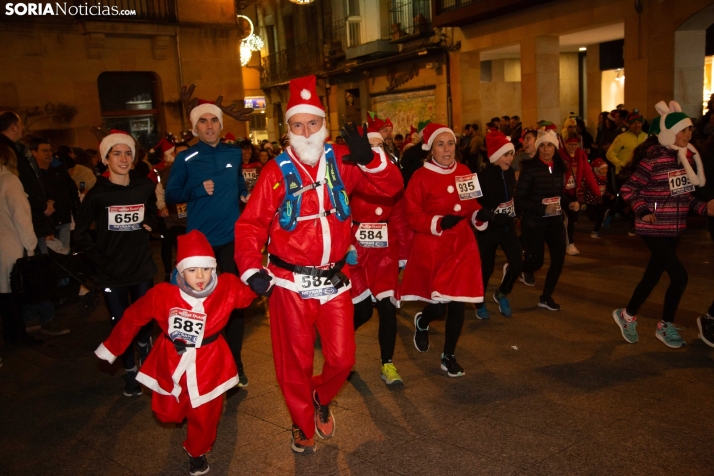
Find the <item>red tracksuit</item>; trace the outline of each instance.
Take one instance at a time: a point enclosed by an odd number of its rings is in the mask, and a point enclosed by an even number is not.
[[[176,286],[166,283],[158,284],[127,309],[107,340],[96,349],[95,355],[112,363],[123,352],[143,326],[154,319],[163,331],[137,376],[137,380],[153,391],[152,408],[160,422],[179,423],[188,418],[188,429],[184,447],[191,456],[198,457],[210,451],[215,440],[218,423],[222,412],[223,394],[238,383],[237,370],[230,349],[222,336],[218,336],[217,340],[197,348],[189,348],[180,356],[169,336],[174,328],[187,320],[176,320],[191,315],[191,328],[195,327],[195,322],[204,322],[203,339],[219,333],[226,324],[233,310],[247,307],[255,297],[254,293],[235,276],[227,273],[219,276],[217,286],[207,298],[197,299],[187,295]]]
[[[340,221],[336,215],[317,216],[332,208],[325,179],[326,161],[324,155],[314,167],[302,164],[295,156],[291,147],[264,167],[245,210],[235,225],[236,248],[235,259],[244,282],[263,267],[261,249],[267,243],[268,253],[294,265],[328,267],[344,258],[352,241],[351,220]],[[342,386],[354,363],[354,348],[353,308],[348,286],[343,286],[333,295],[303,299],[299,293],[302,283],[294,281],[293,273],[270,263],[267,270],[275,276],[275,285],[269,300],[272,345],[277,378],[293,421],[310,439],[314,434],[312,391],[317,390],[321,404],[329,403]],[[350,153],[346,146],[326,145],[334,150],[338,171],[349,196],[364,176],[374,185],[374,192],[386,197],[393,196],[402,188],[402,180],[398,169],[381,152],[365,167],[342,162],[342,157]],[[276,215],[285,195],[284,179],[278,163],[291,159],[300,175],[304,187],[319,180],[320,185],[302,194],[300,217],[314,217],[298,221],[294,231],[282,230]],[[313,377],[315,326],[320,334],[325,362],[322,373]],[[349,276],[349,271],[346,266],[342,271]]]

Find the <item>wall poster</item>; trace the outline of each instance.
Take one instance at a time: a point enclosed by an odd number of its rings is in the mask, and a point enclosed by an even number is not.
[[[410,126],[417,127],[419,122],[429,120],[433,121],[436,119],[435,88],[407,92],[384,94],[371,97],[371,111],[375,112],[382,118],[389,117],[394,125],[393,134],[401,133],[406,136],[410,130]]]

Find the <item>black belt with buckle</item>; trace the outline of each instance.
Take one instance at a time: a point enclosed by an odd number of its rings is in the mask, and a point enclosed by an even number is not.
[[[331,268],[325,269],[320,269],[316,267],[312,267],[292,264],[282,259],[275,255],[270,254],[269,261],[279,267],[295,273],[316,277],[327,278],[337,290],[338,289],[345,285],[348,285],[350,281],[341,270],[344,266],[346,262],[346,256],[342,259],[334,264]]]
[[[185,353],[187,348],[194,348],[195,346],[191,344],[187,344],[182,341],[172,341],[173,344],[177,351],[180,356]],[[210,336],[206,337],[202,340],[201,347],[205,346],[212,343],[218,339],[220,333],[217,333]]]

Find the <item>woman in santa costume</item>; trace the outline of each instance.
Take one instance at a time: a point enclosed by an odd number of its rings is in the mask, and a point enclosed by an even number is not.
[[[263,168],[244,212],[235,225],[236,246],[235,257],[243,281],[259,294],[269,295],[270,327],[276,375],[293,422],[291,447],[295,453],[307,454],[315,452],[314,434],[326,439],[333,436],[336,422],[328,406],[352,370],[355,352],[353,310],[350,292],[349,270],[345,266],[347,253],[352,241],[352,224],[348,199],[364,176],[374,187],[373,192],[384,197],[395,196],[402,187],[398,168],[388,160],[383,150],[371,148],[367,137],[361,137],[354,126],[346,126],[341,133],[348,147],[327,144],[326,114],[316,90],[315,75],[290,80],[290,97],[285,115],[290,143],[286,150]],[[314,343],[317,329],[320,335],[325,362],[321,374],[313,376]],[[267,244],[269,264],[264,268],[261,248]]]
[[[452,129],[432,122],[424,130],[422,148],[430,152],[430,159],[412,176],[405,194],[407,219],[412,229],[416,232],[412,249],[405,268],[400,292],[402,300],[418,300],[430,303],[414,317],[415,329],[414,344],[418,351],[425,352],[429,349],[429,324],[447,311],[444,351],[441,355],[441,367],[451,377],[464,376],[464,371],[454,357],[456,345],[464,322],[465,303],[483,303],[483,290],[481,274],[477,272],[481,267],[479,252],[474,235],[469,225],[473,224],[479,229],[485,229],[488,224],[476,220],[477,211],[481,208],[477,200],[482,194],[477,177],[464,165],[456,162],[456,139]]]
[[[97,268],[97,283],[103,290],[104,298],[114,326],[118,323],[131,302],[135,302],[153,286],[153,278],[157,271],[149,241],[150,231],[159,229],[154,182],[131,169],[136,157],[135,140],[126,132],[114,130],[101,141],[99,148],[102,161],[107,167],[107,177],[101,176],[82,202],[75,230],[75,239],[78,246],[86,252]],[[137,366],[133,346],[129,346],[121,357],[126,372],[124,394],[128,397],[141,395],[141,388],[136,379],[138,368],[146,358],[151,348],[151,325],[138,334],[136,341],[140,358]],[[95,224],[96,241],[89,231]]]
[[[396,203],[403,195],[401,191],[394,197],[384,197],[379,195],[367,178],[363,176],[350,197],[352,220],[353,245],[356,249],[358,260],[354,265],[348,266],[352,285],[351,295],[354,306],[355,331],[372,317],[374,304],[378,310],[379,326],[378,336],[381,354],[381,378],[388,384],[403,381],[392,361],[397,333],[397,322],[396,311],[398,303],[397,289],[399,280],[398,243],[397,229],[394,225],[393,212]],[[379,131],[378,127],[368,126],[368,140],[373,147],[384,147],[383,136]],[[373,116],[368,123],[374,121]]]
[[[137,380],[153,391],[152,409],[160,421],[167,423],[180,423],[187,418],[187,438],[182,445],[189,455],[191,476],[202,475],[209,471],[206,454],[213,446],[223,406],[223,394],[238,383],[238,372],[230,350],[220,332],[226,324],[233,310],[247,307],[256,295],[234,275],[224,272],[219,277],[216,272],[216,260],[211,246],[201,232],[195,230],[178,237],[176,285],[165,283],[158,284],[128,309],[107,340],[96,349],[95,355],[111,363],[122,353],[142,327],[154,319],[162,330],[153,350],[138,373]]]
[[[493,295],[493,300],[498,303],[499,311],[506,317],[512,317],[512,311],[507,296],[511,291],[515,282],[520,275],[522,267],[522,250],[517,236],[515,223],[514,194],[516,183],[515,171],[511,167],[515,150],[511,140],[499,131],[495,130],[488,133],[486,140],[489,162],[485,169],[477,174],[484,196],[477,198],[482,207],[477,216],[479,220],[489,222],[488,228],[478,233],[478,244],[482,265],[482,275],[484,294],[494,269],[497,248],[501,246],[508,260],[503,269],[503,276],[499,288]],[[477,304],[476,316],[480,319],[490,319],[485,303]]]

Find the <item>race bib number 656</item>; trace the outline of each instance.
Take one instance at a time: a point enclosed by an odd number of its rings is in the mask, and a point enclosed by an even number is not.
[[[108,230],[113,231],[132,231],[140,229],[144,218],[145,209],[143,204],[138,205],[114,206],[108,207]]]

